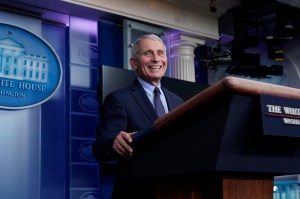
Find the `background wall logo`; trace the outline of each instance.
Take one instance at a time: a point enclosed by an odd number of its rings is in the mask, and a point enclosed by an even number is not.
[[[95,192],[87,192],[83,194],[80,198],[81,199],[99,199],[99,194]]]
[[[98,110],[98,103],[96,94],[88,93],[84,93],[86,94],[81,95],[79,99],[79,103],[81,108],[86,111],[89,112],[97,112]]]
[[[9,24],[0,23],[0,108],[13,109],[19,109],[26,108],[41,104],[51,98],[58,88],[61,82],[62,76],[62,68],[58,57],[55,52],[47,42],[33,33],[20,27]]]
[[[80,59],[85,63],[88,64],[95,66],[98,64],[98,50],[97,46],[89,45],[83,45],[79,50],[78,54]]]
[[[93,142],[85,142],[81,144],[79,148],[79,153],[82,158],[88,161],[95,161],[95,159],[92,152],[92,146]]]

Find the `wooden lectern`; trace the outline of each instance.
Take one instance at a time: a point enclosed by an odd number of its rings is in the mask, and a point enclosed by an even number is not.
[[[273,181],[275,175],[295,174],[300,173],[300,143],[299,138],[292,137],[270,136],[264,135],[263,130],[260,101],[260,95],[275,96],[285,99],[293,99],[300,100],[300,90],[292,88],[232,77],[227,77],[194,96],[183,104],[156,121],[151,131],[138,134],[133,138],[133,145],[136,149],[132,157],[132,164],[135,177],[143,179],[156,179],[157,199],[273,199]]]

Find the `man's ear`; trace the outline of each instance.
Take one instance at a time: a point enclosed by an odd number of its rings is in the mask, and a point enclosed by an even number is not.
[[[129,62],[133,69],[136,70],[137,68],[136,59],[132,58],[130,58]]]

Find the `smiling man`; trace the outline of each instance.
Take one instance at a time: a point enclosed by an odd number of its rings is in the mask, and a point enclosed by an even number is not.
[[[155,192],[153,184],[149,182],[138,182],[133,179],[131,175],[131,169],[125,161],[135,152],[131,146],[133,135],[137,132],[141,132],[150,127],[159,116],[156,109],[158,105],[155,96],[154,89],[160,100],[161,108],[165,114],[184,102],[181,98],[161,86],[160,80],[165,74],[167,67],[166,47],[162,40],[156,35],[151,34],[144,35],[137,39],[133,45],[132,50],[132,55],[129,61],[137,76],[133,83],[129,86],[109,94],[105,99],[100,110],[100,120],[97,132],[97,138],[93,146],[93,152],[95,157],[99,160],[103,160],[109,158],[115,158],[118,162],[118,169],[112,196],[113,199],[128,198],[134,199],[138,198],[149,199],[155,198]]]

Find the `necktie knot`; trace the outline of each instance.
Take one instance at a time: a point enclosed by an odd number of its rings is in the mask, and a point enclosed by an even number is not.
[[[159,88],[157,87],[154,88],[154,93],[155,95],[159,95],[160,93]]]
[[[159,117],[165,114],[166,113],[164,107],[160,98],[160,92],[158,87],[155,87],[154,92],[154,104],[157,114]]]

